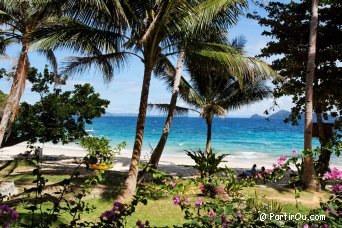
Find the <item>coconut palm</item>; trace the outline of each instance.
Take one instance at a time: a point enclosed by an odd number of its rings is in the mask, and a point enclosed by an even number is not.
[[[190,64],[194,64],[198,61],[199,65],[195,66],[205,66],[210,67],[215,66],[219,67],[220,66],[224,69],[229,69],[230,75],[234,75],[239,81],[241,87],[245,79],[253,81],[256,80],[261,80],[277,76],[276,72],[269,68],[268,65],[259,60],[252,58],[247,58],[242,50],[245,45],[246,40],[242,37],[235,38],[230,43],[227,39],[227,34],[215,29],[212,28],[205,32],[206,35],[194,41],[189,42],[185,53],[182,57],[186,59]],[[158,73],[164,76],[170,85],[173,81],[173,91],[170,104],[162,104],[156,105],[150,104],[151,108],[156,107],[160,110],[167,112],[167,118],[159,141],[151,156],[149,163],[152,168],[157,168],[161,156],[167,140],[174,114],[177,113],[182,114],[187,110],[176,106],[178,91],[177,89],[181,83],[183,90],[189,86],[185,80],[180,76],[179,69],[181,69],[181,65],[180,57],[176,69],[172,69],[172,65],[167,69],[163,69]],[[208,46],[212,47],[216,45],[216,49],[209,49]],[[172,76],[173,72],[176,76],[173,80]],[[207,56],[201,55],[205,51]]]
[[[135,139],[129,173],[119,200],[130,199],[135,193],[139,163],[142,146],[150,83],[152,72],[156,70],[157,66],[169,62],[166,57],[179,53],[180,44],[183,36],[188,34],[200,32],[215,23],[224,26],[229,22],[236,20],[238,15],[246,4],[246,0],[212,0],[190,1],[184,0],[150,1],[140,0],[130,1],[92,0],[99,3],[95,6],[89,11],[89,9],[84,12],[64,15],[61,19],[61,23],[45,33],[45,40],[39,43],[39,47],[52,48],[68,48],[80,52],[84,56],[70,58],[66,68],[66,72],[81,72],[93,66],[97,66],[104,73],[106,80],[113,77],[114,69],[121,68],[127,59],[131,56],[138,57],[144,64],[143,82],[140,100]],[[95,11],[100,11],[93,17],[87,17]]]
[[[57,11],[58,7],[57,6],[51,7],[51,2],[44,0],[38,0],[34,1],[30,0],[14,0],[10,1],[4,0],[0,0],[0,54],[5,54],[6,48],[7,47],[12,44],[21,44],[21,49],[13,77],[13,81],[0,124],[0,146],[2,145],[6,131],[11,123],[15,120],[18,110],[19,103],[25,86],[27,73],[29,66],[28,52],[33,42],[37,41],[37,35],[48,23],[52,23],[54,19],[51,16],[54,11]],[[57,67],[56,59],[52,51],[48,49],[44,50],[37,50],[46,56],[56,71]]]
[[[243,87],[240,86],[240,82],[230,75],[221,75],[222,71],[217,71],[215,67],[208,71],[202,71],[187,65],[190,75],[190,80],[187,88],[181,88],[181,92],[185,93],[183,97],[186,103],[192,107],[192,110],[196,110],[205,120],[207,125],[207,129],[206,152],[209,153],[211,148],[212,128],[212,124],[214,116],[226,116],[227,112],[258,101],[271,96],[271,91],[268,87],[264,85],[264,81],[258,80],[253,81],[249,80],[245,81]],[[156,104],[152,106],[162,110],[165,109],[165,104]],[[186,108],[183,107],[183,113]]]
[[[318,0],[312,0],[311,19],[310,27],[309,48],[307,67],[306,81],[305,88],[305,113],[304,136],[304,151],[309,152],[312,148],[312,123],[313,101],[313,85],[315,70],[316,44],[317,35],[318,17]],[[302,182],[305,189],[316,191],[318,190],[318,183],[316,177],[312,155],[304,158],[303,165]]]

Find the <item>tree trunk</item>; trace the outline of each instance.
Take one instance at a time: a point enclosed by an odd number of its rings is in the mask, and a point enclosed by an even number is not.
[[[206,120],[207,124],[207,134],[206,149],[207,158],[210,151],[211,147],[211,143],[212,129],[212,121],[213,117],[211,116]]]
[[[139,167],[138,167],[140,159],[143,140],[145,123],[146,117],[147,108],[150,83],[152,72],[152,66],[145,63],[145,66],[143,82],[140,101],[139,112],[137,121],[136,134],[130,166],[128,176],[124,184],[124,186],[117,199],[120,202],[126,202],[131,201],[134,195],[136,190],[137,178]]]
[[[174,115],[176,107],[177,100],[179,92],[179,88],[182,72],[183,63],[184,59],[184,51],[179,52],[178,60],[176,70],[173,87],[173,91],[168,111],[168,115],[166,121],[164,125],[163,131],[157,146],[153,152],[150,159],[149,163],[153,168],[157,168],[164,148],[168,137],[171,125]]]
[[[305,115],[304,138],[304,150],[308,151],[312,150],[312,123],[313,101],[313,84],[315,69],[316,45],[317,34],[318,18],[318,0],[312,0],[312,7],[310,29],[309,44],[309,48],[307,68],[306,78],[305,93]],[[312,156],[305,156],[303,163],[303,167],[302,180],[303,188],[314,191],[318,191],[318,185],[315,172],[313,160]]]
[[[27,51],[28,53],[29,45],[25,43],[23,43],[22,49],[19,57],[11,88],[10,93],[7,99],[6,104],[5,110],[4,110],[0,125],[0,146],[3,145],[4,140],[6,131],[14,121],[17,114],[21,97],[25,86],[28,69],[29,65]]]
[[[329,172],[329,167],[331,152],[325,148],[328,142],[327,138],[325,136],[324,129],[324,125],[323,121],[322,114],[321,112],[316,112],[318,126],[319,134],[319,138],[321,146],[321,150],[318,161],[316,166],[317,174],[322,177],[328,170]],[[322,181],[322,189],[326,188],[325,187],[324,183]]]

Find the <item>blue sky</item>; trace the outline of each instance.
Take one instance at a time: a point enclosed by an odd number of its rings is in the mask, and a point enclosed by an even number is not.
[[[72,89],[75,84],[89,83],[93,85],[96,91],[100,93],[102,98],[110,100],[110,104],[106,112],[113,113],[137,113],[138,111],[143,71],[143,64],[137,58],[131,58],[126,66],[122,71],[117,73],[111,83],[105,83],[100,72],[92,70],[82,75],[71,76],[67,83],[66,89]],[[247,39],[246,50],[249,56],[254,56],[259,53],[261,48],[265,46],[270,39],[260,35],[264,29],[259,26],[256,21],[242,17],[237,25],[230,29],[230,37],[234,37],[242,35]],[[249,106],[228,113],[228,117],[248,117],[256,113],[261,114],[272,106],[273,99],[267,99]],[[151,82],[150,94],[149,99],[149,103],[169,103],[170,97],[170,92],[166,91],[163,82],[158,79],[153,78]],[[7,52],[9,57],[5,58],[1,57],[0,68],[10,68],[15,65],[19,52],[19,48],[14,46],[9,48]],[[33,52],[29,54],[31,66],[42,69],[46,63],[45,59]],[[30,85],[27,83],[22,100],[32,103],[38,100],[38,96],[30,92]],[[292,102],[290,97],[285,97],[278,100],[279,107],[276,108],[276,111],[282,109],[289,110],[292,106]],[[2,80],[0,83],[0,89],[6,93],[8,93],[11,85],[11,81]],[[59,51],[56,53],[59,62],[63,62],[66,57],[72,55],[71,53]],[[263,13],[261,9],[251,4],[249,12],[257,11]],[[183,101],[179,100],[178,105],[184,105]],[[272,59],[265,59],[265,61],[270,63]],[[148,114],[157,114],[155,111]]]

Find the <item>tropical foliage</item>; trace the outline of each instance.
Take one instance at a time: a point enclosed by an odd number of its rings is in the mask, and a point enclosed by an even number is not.
[[[266,63],[256,58],[248,57],[243,49],[245,41],[242,37],[230,40],[227,31],[243,14],[249,5],[247,0],[88,0],[0,0],[0,55],[6,56],[8,47],[15,45],[20,50],[16,66],[9,72],[0,68],[0,79],[6,77],[13,81],[8,97],[0,91],[0,111],[3,111],[0,127],[0,146],[27,141],[31,143],[41,142],[64,143],[80,139],[80,144],[88,151],[84,159],[75,159],[70,177],[52,185],[58,190],[46,191],[48,179],[43,176],[43,164],[35,146],[29,144],[26,152],[15,158],[14,172],[21,157],[34,167],[32,184],[17,196],[28,195],[19,206],[29,220],[21,221],[16,210],[6,204],[0,205],[0,222],[5,228],[19,221],[19,227],[48,227],[58,225],[62,227],[125,227],[129,216],[135,213],[138,203],[147,204],[146,196],[157,198],[169,198],[184,214],[182,227],[238,227],[327,226],[326,222],[288,221],[260,220],[262,213],[283,213],[283,207],[274,201],[264,201],[263,197],[244,193],[244,189],[260,181],[264,183],[279,180],[285,176],[291,162],[297,167],[296,178],[290,184],[295,187],[295,201],[299,196],[298,180],[305,187],[316,188],[314,176],[315,151],[320,152],[318,163],[320,178],[324,180],[333,195],[329,201],[308,214],[320,213],[333,227],[341,223],[341,170],[335,169],[329,170],[330,154],[341,144],[336,136],[329,143],[324,131],[324,121],[330,112],[333,116],[341,115],[340,70],[341,43],[330,38],[341,35],[340,22],[340,2],[336,0],[323,1],[320,6],[320,21],[317,20],[318,0],[312,0],[312,10],[309,14],[309,1],[261,5],[269,14],[264,18],[256,14],[252,17],[272,29],[263,33],[278,39],[268,43],[259,57],[269,57],[280,54],[271,66],[285,76],[283,80],[275,80],[275,98],[291,94],[296,105],[288,119],[295,123],[305,107],[305,143],[303,155],[294,156],[287,160],[287,156],[280,157],[272,170],[264,170],[249,178],[240,179],[234,171],[219,166],[227,154],[215,154],[211,144],[214,117],[224,117],[231,111],[272,96],[271,90],[266,84],[266,80],[279,77]],[[168,137],[174,115],[186,113],[190,110],[197,111],[207,124],[207,138],[205,150],[187,151],[187,155],[194,160],[201,177],[179,180],[157,172],[151,176],[151,182],[138,183],[139,166],[144,139],[145,123],[152,75],[162,79],[172,91],[170,104],[155,104],[149,105],[168,113],[162,135],[149,163],[156,167]],[[105,82],[111,81],[119,70],[127,66],[131,58],[138,58],[143,64],[141,95],[135,137],[128,175],[116,176],[115,172],[104,171],[112,166],[125,143],[121,143],[113,149],[106,138],[87,137],[85,128],[95,118],[103,115],[110,102],[101,98],[90,84],[76,85],[69,91],[61,90],[67,81],[65,74],[80,74],[95,69],[101,72]],[[97,209],[88,200],[88,196],[96,186],[103,189],[104,174],[109,174],[117,187],[114,191],[108,189],[100,193],[116,197],[110,208],[104,209],[93,221],[83,217],[92,213]],[[43,73],[30,67],[29,50],[46,56],[52,67],[53,73],[46,66]],[[316,112],[322,149],[312,150],[312,111]],[[39,95],[40,99],[36,104],[20,103],[27,80],[32,84],[31,91]],[[72,51],[75,56],[66,58],[60,75],[57,70],[57,60],[53,53],[58,50]],[[138,227],[151,227],[150,222],[145,220],[135,222]],[[188,107],[177,107],[178,96],[184,100]],[[8,169],[10,161],[0,165],[0,169]],[[172,56],[178,56],[177,65],[173,65]],[[18,206],[18,201],[9,198],[9,203]],[[65,221],[59,218],[67,214]],[[184,76],[183,69],[189,74]]]
[[[275,99],[285,95],[292,95],[293,103],[292,113],[285,121],[290,121],[294,124],[298,124],[298,119],[301,119],[305,106],[305,80],[306,68],[308,61],[307,55],[309,48],[309,43],[310,11],[311,1],[304,1],[287,3],[273,2],[262,6],[269,14],[265,17],[255,14],[249,16],[259,21],[259,25],[269,27],[271,31],[263,31],[264,35],[276,38],[273,42],[268,42],[266,47],[262,49],[260,57],[268,57],[285,55],[273,61],[272,67],[279,72],[285,79],[275,83],[276,86],[274,91]],[[322,148],[325,148],[330,139],[324,134],[324,122],[328,120],[329,115],[333,117],[341,116],[341,99],[340,87],[342,86],[341,73],[341,67],[338,63],[341,59],[341,53],[337,50],[341,49],[341,43],[328,37],[341,37],[340,20],[341,5],[339,1],[319,1],[319,22],[317,30],[317,47],[315,65],[315,76],[313,82],[313,111],[316,115],[319,132],[319,138]],[[331,150],[323,150],[320,156],[318,174],[321,176],[328,171],[331,152]]]
[[[209,152],[200,150],[196,151],[186,151],[187,156],[188,156],[194,161],[196,165],[193,167],[195,168],[199,171],[202,178],[206,177],[204,176],[209,176],[209,177],[222,170],[223,169],[218,166],[223,162],[225,162],[222,160],[230,154],[223,154],[217,155],[212,148]]]
[[[85,130],[86,124],[91,124],[93,118],[98,117],[105,113],[105,109],[108,105],[109,101],[100,98],[99,94],[94,91],[93,87],[88,84],[74,86],[74,90],[63,92],[59,87],[63,86],[59,83],[65,83],[65,79],[59,81],[58,87],[55,87],[55,73],[49,71],[46,66],[43,73],[39,73],[37,69],[31,67],[28,73],[28,79],[32,84],[31,91],[39,94],[41,100],[32,105],[24,102],[20,105],[18,118],[14,124],[9,138],[7,144],[14,144],[25,141],[29,141],[33,143],[38,141],[42,142],[65,143],[78,139],[88,134]]]
[[[184,39],[191,36],[201,34],[213,25],[217,28],[225,28],[233,23],[246,5],[246,1],[224,1],[220,0],[198,1],[191,2],[182,0],[168,1],[127,1],[114,4],[109,1],[99,1],[84,3],[87,7],[92,6],[97,10],[90,12],[83,8],[75,9],[75,13],[66,13],[62,18],[59,24],[50,27],[44,31],[42,39],[37,45],[42,48],[48,49],[67,48],[85,55],[85,57],[71,57],[65,69],[66,73],[76,72],[80,73],[92,66],[97,66],[107,79],[112,79],[114,70],[121,68],[129,56],[135,56],[142,60],[144,67],[143,81],[136,132],[136,137],[134,145],[129,175],[121,198],[130,198],[135,190],[139,162],[143,140],[144,130],[150,83],[152,72],[161,67],[168,67],[169,63],[168,56],[175,54],[181,49]],[[222,48],[216,45],[209,45],[209,53],[214,58],[218,58],[223,52],[232,53],[229,48]],[[254,62],[247,61],[244,66],[248,66]],[[225,65],[231,65],[229,61],[225,61]],[[104,22],[108,22],[107,26],[103,26]],[[215,52],[221,49],[220,54]],[[202,52],[202,56],[207,54]],[[241,72],[239,76],[243,76]]]
[[[175,79],[173,82],[172,74],[177,71],[170,66],[168,69],[160,69],[159,75],[166,81],[168,86],[172,88],[173,83],[173,91],[175,91],[175,82],[179,79],[177,87],[179,87],[180,95],[186,102],[193,106],[193,112],[197,108],[202,108],[201,116],[206,119],[208,126],[208,133],[206,149],[209,152],[211,139],[211,123],[214,115],[221,116],[225,116],[225,110],[230,110],[240,108],[241,106],[253,102],[248,100],[253,98],[257,101],[270,95],[265,87],[263,92],[260,83],[268,78],[277,77],[277,73],[273,71],[262,61],[254,58],[246,57],[243,50],[246,40],[242,37],[238,37],[230,42],[227,38],[227,34],[221,32],[218,35],[216,30],[207,30],[207,37],[195,39],[191,42],[188,42],[188,48],[185,54],[186,69],[190,75],[190,83],[183,78]],[[177,93],[176,97],[172,97],[170,105],[166,104],[149,104],[150,108],[156,108],[163,112],[169,113],[160,139],[150,159],[150,165],[157,167],[160,158],[164,148],[171,125],[173,113],[180,114],[188,113],[189,109],[182,107],[176,107]],[[207,87],[207,90],[214,90],[210,92],[201,90],[196,83],[200,83],[202,87]],[[240,88],[246,92],[243,96],[241,93],[235,95]],[[236,83],[228,89],[223,88],[232,82]],[[255,95],[252,91],[253,84],[255,84]],[[220,102],[226,102],[220,108]],[[227,96],[226,101],[223,101],[223,96]],[[227,98],[230,96],[236,96],[233,102],[234,98]],[[259,95],[256,91],[259,85]],[[212,49],[205,49],[208,45]],[[241,102],[238,106],[235,102]],[[211,102],[211,106],[207,104]]]
[[[87,155],[85,159],[87,164],[99,164],[98,168],[99,167],[108,168],[108,167],[112,167],[113,163],[116,158],[116,156],[120,154],[120,151],[126,146],[125,142],[120,143],[117,147],[113,149],[109,144],[109,140],[103,137],[101,138],[90,136],[86,137],[84,137],[80,140],[80,144],[83,148],[87,150]]]
[[[0,0],[0,24],[1,28],[0,33],[0,54],[5,54],[7,47],[12,44],[20,44],[21,49],[17,64],[13,73],[13,81],[2,119],[0,126],[0,147],[3,143],[5,134],[10,132],[11,126],[15,119],[18,113],[18,109],[21,97],[26,83],[26,79],[29,68],[29,63],[28,52],[33,42],[35,42],[39,39],[38,36],[47,25],[56,21],[59,17],[52,17],[52,13],[57,13],[54,11],[58,11],[58,5],[54,5],[52,1],[39,0],[35,1],[29,0],[12,0],[14,1]],[[41,54],[45,55],[53,67],[55,72],[57,71],[57,61],[51,49],[37,49]]]

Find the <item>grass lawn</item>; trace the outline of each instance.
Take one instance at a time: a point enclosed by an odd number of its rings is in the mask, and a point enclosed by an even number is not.
[[[243,189],[244,193],[250,195],[257,194],[259,198],[264,197],[265,202],[275,200],[281,204],[284,212],[293,214],[299,212],[307,214],[309,210],[318,207],[320,200],[324,201],[328,199],[329,194],[325,192],[316,193],[302,192],[301,196],[298,200],[298,209],[296,206],[296,202],[293,189],[279,189],[265,185],[258,185],[251,187],[247,187]],[[179,225],[185,222],[181,208],[172,206],[172,195],[158,198],[148,199],[148,205],[139,204],[136,209],[136,213],[127,218],[127,227],[134,227],[137,220],[145,221],[149,220],[152,225],[157,227]],[[89,195],[83,200],[96,208],[90,214],[84,213],[81,220],[93,221],[97,221],[102,213],[106,210],[111,209],[115,197],[115,193],[118,189],[125,179],[125,174],[106,171],[105,180],[95,187]],[[17,165],[13,163],[0,172],[0,176],[2,180],[13,181],[21,193],[26,188],[33,186],[32,182],[35,178],[32,174],[33,167],[25,163],[21,163]],[[52,192],[59,188],[58,183],[64,179],[69,177],[73,167],[66,168],[62,166],[51,167],[43,165],[42,172],[45,178],[49,180],[47,184],[46,192]],[[14,206],[16,206],[22,222],[26,222],[30,217],[27,210],[24,208],[27,203],[26,198],[27,194],[15,196],[16,200]],[[73,182],[75,187],[73,191],[67,194],[67,197],[73,197],[74,192],[78,192],[77,187],[84,183],[84,180],[90,177],[93,172],[83,168],[79,170],[81,174],[78,180]],[[71,216],[65,213],[60,216],[59,221],[68,221]],[[194,193],[190,193],[190,202],[193,203],[198,196]],[[44,203],[43,211],[52,204]],[[12,166],[16,166],[14,170]]]

